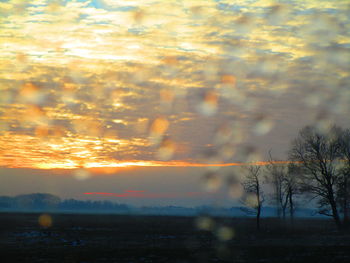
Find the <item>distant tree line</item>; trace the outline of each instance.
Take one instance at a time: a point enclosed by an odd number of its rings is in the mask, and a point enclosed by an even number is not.
[[[20,195],[13,197],[4,196],[0,196],[0,209],[5,210],[26,210],[30,211],[37,210],[50,210],[83,211],[87,211],[91,210],[96,211],[110,211],[127,212],[129,208],[127,205],[123,204],[114,203],[109,201],[102,201],[78,200],[72,199],[62,200],[58,197],[54,195],[50,194],[38,193],[33,193],[35,194]]]
[[[135,207],[131,205],[116,203],[109,201],[96,201],[69,199],[63,200],[54,195],[45,193],[35,193],[33,194],[19,195],[14,197],[4,196],[0,196],[0,211],[39,212],[67,212],[74,213],[78,212],[99,213],[113,213],[122,214],[145,215],[191,216],[201,215],[214,216],[220,216],[224,217],[228,216],[237,217],[244,217],[248,215],[239,207],[232,207],[228,208],[222,207],[205,206],[187,207],[169,205],[165,206],[149,206]],[[297,216],[302,217],[310,217],[315,212],[312,210],[298,207]],[[274,206],[264,206],[263,217],[274,217],[276,208]]]
[[[266,198],[263,188],[264,183],[272,186],[273,192],[269,199],[277,207],[277,216],[285,220],[288,212],[292,224],[296,205],[296,196],[299,200],[302,197],[316,204],[318,213],[333,218],[338,229],[349,228],[350,208],[350,130],[334,126],[326,130],[321,130],[314,127],[307,126],[300,131],[298,137],[292,141],[288,159],[285,163],[272,158],[271,151],[269,163],[265,167],[257,166],[251,166],[246,169],[247,174],[243,185],[246,194],[242,200],[243,205],[242,210],[256,215],[257,227],[259,230],[262,206]],[[251,198],[245,198],[250,195],[254,196],[252,203]]]

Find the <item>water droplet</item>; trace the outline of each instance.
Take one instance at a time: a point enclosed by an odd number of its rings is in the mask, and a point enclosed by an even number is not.
[[[234,146],[228,143],[229,144],[222,145],[218,151],[220,158],[222,161],[226,161],[231,160],[235,153],[235,149]]]
[[[103,132],[103,128],[101,123],[99,121],[91,120],[77,119],[79,120],[74,120],[73,119],[72,124],[76,132],[80,134],[92,136],[97,137],[101,136]]]
[[[154,134],[162,135],[167,131],[169,124],[168,120],[167,119],[163,117],[159,117],[153,122],[150,129],[151,133],[156,133]]]
[[[39,216],[38,221],[39,225],[44,228],[48,228],[52,226],[53,221],[51,216],[47,214],[43,214]]]
[[[203,216],[197,218],[195,223],[198,229],[203,230],[210,231],[214,228],[215,224],[214,220],[209,217]]]
[[[26,123],[31,125],[35,124],[36,125],[41,125],[46,126],[48,123],[48,119],[44,110],[40,107],[36,105],[30,105],[25,109],[24,114],[24,115],[22,120]]]
[[[18,62],[23,63],[27,63],[28,59],[27,55],[25,53],[19,52],[18,54],[17,52],[16,58]]]
[[[45,97],[44,94],[38,86],[33,84],[34,83],[25,83],[19,93],[20,97],[19,96],[19,101],[26,103],[35,104],[39,104],[43,101]]]
[[[167,161],[171,159],[174,153],[176,148],[176,144],[174,142],[167,138],[165,138],[161,143],[158,149],[157,154],[157,158],[163,161]]]
[[[272,129],[273,123],[271,120],[266,117],[262,115],[258,115],[255,120],[255,124],[253,132],[257,135],[263,135],[267,133]]]
[[[161,89],[160,92],[160,105],[162,109],[166,110],[170,110],[172,107],[172,105],[175,95],[173,91],[169,89]]]
[[[45,137],[49,135],[49,127],[45,125],[41,126],[39,126],[35,128],[35,135],[38,137]]]
[[[244,193],[244,189],[240,181],[234,176],[230,176],[229,178],[228,176],[227,183],[228,189],[228,193],[231,198],[236,199],[241,198]]]
[[[217,110],[218,97],[215,91],[209,91],[205,93],[201,102],[197,105],[197,109],[199,112],[200,113],[206,116],[211,116],[215,114]]]
[[[255,209],[258,205],[257,195],[254,193],[248,193],[244,196],[243,201],[244,199],[244,204],[248,207],[253,208]]]
[[[232,130],[230,126],[228,125],[222,125],[217,131],[214,138],[214,143],[217,145],[221,145],[226,143],[230,141],[231,139],[232,134]]]
[[[168,129],[169,125],[169,123],[167,119],[163,117],[158,117],[160,118],[155,119],[151,125],[149,139],[152,144],[159,144],[161,141],[163,137],[163,136]]]
[[[231,85],[232,88],[234,88],[236,84],[236,77],[233,75],[225,74],[227,75],[222,75],[221,78],[221,83],[228,85]]]
[[[135,22],[135,23],[140,24],[142,24],[143,20],[144,22],[145,16],[145,12],[142,10],[140,9],[134,12],[132,17]]]
[[[74,176],[77,180],[85,180],[90,178],[91,176],[91,174],[87,169],[81,168],[77,169],[73,172]]]
[[[226,226],[222,226],[217,229],[216,234],[219,240],[222,241],[226,241],[231,240],[234,236],[234,230],[231,228]]]
[[[209,173],[203,176],[203,186],[206,191],[211,192],[215,192],[221,187],[222,181],[219,175],[215,173]]]

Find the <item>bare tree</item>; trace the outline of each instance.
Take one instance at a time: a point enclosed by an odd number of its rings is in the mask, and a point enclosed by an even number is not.
[[[260,219],[262,207],[263,202],[265,201],[264,194],[262,190],[262,179],[261,166],[252,166],[247,167],[247,175],[245,181],[243,182],[243,186],[246,193],[244,200],[241,202],[246,206],[240,209],[249,214],[256,214],[256,224],[258,231],[260,228]]]
[[[278,163],[277,161],[273,159],[270,150],[269,154],[270,158],[269,159],[269,164],[265,167],[266,171],[266,181],[272,185],[274,190],[272,197],[273,204],[276,206],[277,212],[277,217],[285,219],[289,198],[288,193],[287,180],[287,169],[286,165]]]
[[[350,164],[350,129],[342,130],[339,137],[340,149],[340,157],[341,161],[339,162],[340,170],[339,178],[337,186],[337,199],[340,209],[343,214],[343,221],[344,225],[348,226],[350,222]]]
[[[274,192],[272,195],[273,204],[276,206],[278,218],[282,217],[284,221],[288,210],[290,216],[291,222],[293,222],[295,207],[295,202],[294,200],[297,193],[297,179],[298,173],[296,173],[296,170],[292,164],[288,165],[272,158],[271,152],[270,150],[269,155],[270,156],[268,165],[266,165],[266,181],[273,186]]]
[[[293,224],[294,220],[294,215],[296,207],[295,202],[295,196],[299,194],[300,193],[299,188],[299,182],[300,174],[299,170],[295,164],[294,163],[290,163],[289,162],[287,175],[285,179],[286,181],[286,188],[288,199],[288,206],[290,218],[291,223]]]
[[[317,198],[319,206],[319,213],[333,217],[334,220],[338,228],[342,227],[337,204],[337,185],[339,182],[339,174],[337,168],[337,163],[339,163],[339,154],[340,146],[338,138],[340,128],[334,127],[327,132],[322,133],[311,127],[306,127],[300,131],[298,138],[292,142],[292,147],[290,151],[290,157],[292,161],[298,162],[300,168],[302,173],[301,178],[302,190],[312,194],[314,198]]]

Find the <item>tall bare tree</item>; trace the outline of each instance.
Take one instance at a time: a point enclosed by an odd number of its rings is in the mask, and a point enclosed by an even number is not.
[[[247,167],[247,173],[245,181],[243,182],[243,186],[246,193],[244,200],[241,201],[246,206],[241,209],[245,212],[249,214],[255,214],[256,218],[256,226],[259,231],[260,227],[260,221],[262,206],[265,199],[264,194],[262,188],[262,182],[263,180],[261,170],[261,166],[256,166],[252,165]]]
[[[296,208],[295,201],[295,197],[300,193],[299,186],[300,173],[298,167],[294,163],[290,163],[289,162],[287,175],[285,181],[286,179],[286,187],[288,198],[288,206],[291,223],[295,222],[294,221],[294,213]]]
[[[272,197],[273,204],[276,206],[278,218],[282,217],[284,221],[286,218],[287,211],[289,211],[291,222],[293,222],[295,207],[295,197],[297,193],[297,181],[298,175],[297,171],[292,163],[288,165],[278,160],[272,158],[271,150],[269,153],[269,161],[265,168],[266,172],[266,181],[272,185],[274,190]]]
[[[337,185],[338,191],[337,198],[340,208],[340,209],[343,214],[343,219],[344,225],[349,226],[350,220],[350,130],[346,129],[341,131],[339,138],[340,148],[340,157],[341,161],[339,162],[340,170],[339,180]]]
[[[271,151],[269,151],[269,161],[265,168],[266,172],[266,181],[273,186],[274,191],[272,195],[272,199],[273,203],[276,207],[278,217],[285,219],[289,198],[288,193],[287,180],[287,172],[288,174],[287,166],[278,162],[272,158]]]
[[[339,153],[340,149],[339,136],[339,128],[335,127],[326,132],[320,132],[314,128],[308,126],[301,130],[298,137],[292,142],[292,147],[290,151],[290,157],[292,161],[298,162],[302,173],[301,178],[302,190],[311,194],[318,200],[319,208],[319,213],[333,217],[334,220],[338,228],[342,228],[337,201],[337,185],[339,182],[339,174],[337,169],[337,165],[339,162]]]

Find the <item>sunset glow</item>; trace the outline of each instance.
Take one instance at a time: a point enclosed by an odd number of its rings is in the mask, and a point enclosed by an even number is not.
[[[329,126],[333,115],[340,118],[347,109],[349,71],[348,70],[350,33],[347,13],[349,6],[346,1],[302,1],[279,3],[272,1],[186,1],[109,1],[105,0],[25,1],[8,0],[0,2],[0,167],[46,169],[111,168],[165,166],[201,167],[210,166],[232,166],[244,163],[265,163],[267,150],[276,143],[280,155],[288,146],[288,139],[272,140],[273,132],[281,130],[281,134],[289,134],[288,123],[299,123],[294,120],[303,108],[314,109],[314,113],[307,117],[309,122],[316,122],[320,129]],[[283,104],[284,110],[280,111],[280,106],[264,107],[275,103]],[[329,86],[338,95],[329,96]]]

